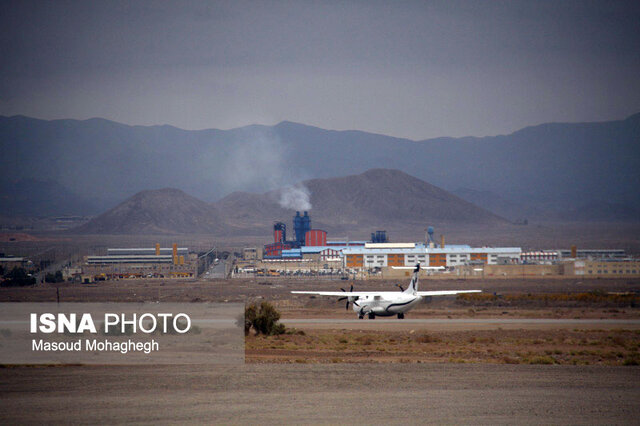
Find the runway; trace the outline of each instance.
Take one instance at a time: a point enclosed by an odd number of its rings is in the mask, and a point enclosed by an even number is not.
[[[463,330],[486,329],[546,329],[571,328],[594,329],[613,329],[617,328],[634,329],[640,329],[640,319],[565,319],[543,318],[455,318],[451,319],[441,318],[426,319],[422,318],[400,320],[395,318],[391,319],[377,318],[373,320],[363,319],[315,318],[292,318],[280,320],[284,325],[290,327],[317,329],[358,329],[369,330],[373,329],[398,330],[418,328],[436,330]]]

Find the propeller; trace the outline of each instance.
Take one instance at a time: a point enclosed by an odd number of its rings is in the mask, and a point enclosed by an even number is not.
[[[359,306],[356,301],[358,297],[348,296],[344,296],[346,297],[340,297],[337,301],[347,300],[345,307],[346,310],[350,309],[349,308],[349,303],[353,303],[354,305]],[[353,291],[353,283],[350,287],[349,293]],[[341,288],[341,291],[346,292],[345,288]]]

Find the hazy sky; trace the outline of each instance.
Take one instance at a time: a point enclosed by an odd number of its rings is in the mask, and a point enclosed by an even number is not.
[[[1,44],[0,115],[21,114],[49,119],[102,117],[130,124],[169,124],[188,129],[229,128],[255,123],[274,124],[285,119],[332,129],[355,129],[417,139],[440,136],[489,135],[508,133],[528,125],[551,121],[595,121],[619,119],[640,111],[640,1],[415,1],[263,1],[255,2],[77,1],[1,1],[0,6]]]

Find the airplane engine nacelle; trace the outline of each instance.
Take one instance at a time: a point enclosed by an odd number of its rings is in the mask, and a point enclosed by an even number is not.
[[[372,312],[377,315],[381,315],[387,313],[387,312],[384,307],[376,306],[375,307],[371,307],[367,312]]]

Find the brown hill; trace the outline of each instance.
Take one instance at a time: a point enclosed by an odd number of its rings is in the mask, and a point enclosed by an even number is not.
[[[215,234],[222,233],[225,227],[216,208],[177,189],[165,188],[166,189],[141,191],[115,207],[85,224],[73,230],[74,233],[97,234],[185,234],[202,233]]]
[[[346,229],[368,229],[379,227],[400,228],[404,225],[427,224],[440,224],[491,225],[508,223],[505,219],[464,200],[444,190],[398,170],[372,169],[362,174],[328,179],[315,179],[302,182],[310,194],[311,213],[314,227],[340,232]],[[261,194],[234,193],[215,204],[224,218],[235,226],[255,228],[259,226],[265,226],[279,220],[289,223],[295,210],[281,207],[278,202],[281,197],[282,189]]]
[[[320,228],[334,233],[349,230],[361,231],[364,235],[374,229],[397,229],[423,227],[428,224],[494,225],[508,223],[505,219],[495,215],[442,189],[397,170],[373,169],[362,174],[336,178],[308,180],[297,186],[297,194],[309,192],[313,228]],[[285,208],[280,204],[285,188],[259,194],[236,192],[211,205],[186,194],[179,189],[167,189],[143,191],[71,232],[90,234],[186,234],[201,233],[223,235],[268,234],[274,221],[284,221],[290,226],[295,210],[305,210],[303,205],[293,208]]]
[[[280,194],[278,190],[263,194],[259,194],[244,192],[235,192],[225,197],[221,200],[213,204],[216,208],[230,225],[245,228],[263,228],[266,224],[281,220],[289,220],[291,215],[295,214],[295,210],[287,209],[280,206],[278,202]]]

